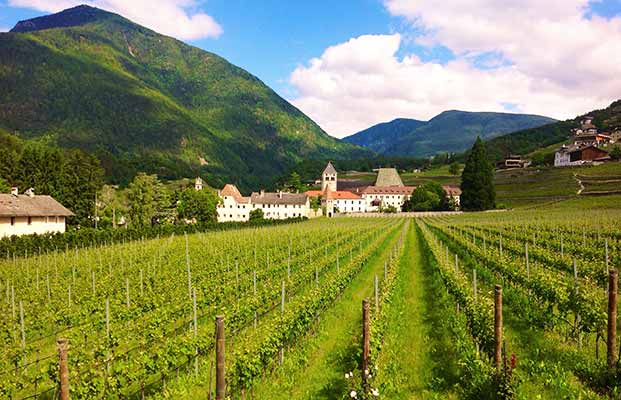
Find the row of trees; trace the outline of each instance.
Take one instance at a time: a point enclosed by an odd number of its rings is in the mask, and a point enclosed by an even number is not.
[[[46,194],[52,196],[76,214],[71,223],[89,224],[94,211],[94,199],[97,192],[103,185],[104,172],[96,158],[80,150],[67,150],[32,142],[24,142],[11,135],[0,135],[0,192],[7,193],[13,185],[23,190],[33,188],[36,194]]]
[[[163,184],[156,175],[137,174],[127,188],[122,190],[110,185],[104,185],[104,171],[97,158],[78,149],[68,150],[40,143],[22,140],[15,136],[7,134],[0,134],[0,193],[8,193],[13,185],[23,191],[32,187],[38,195],[50,195],[77,215],[69,220],[69,224],[81,226],[94,226],[96,219],[100,228],[125,222],[133,227],[143,227],[155,224],[186,222],[206,223],[216,221],[218,198],[215,192],[209,189],[197,191],[192,188],[170,188]]]
[[[191,186],[172,189],[161,182],[156,175],[150,175],[143,173],[138,173],[125,190],[120,190],[110,186],[104,186],[97,206],[101,226],[110,226],[122,224],[127,224],[134,227],[181,223],[208,223],[217,221],[217,213],[216,209],[219,201],[217,194],[212,189],[206,188],[198,192]]]

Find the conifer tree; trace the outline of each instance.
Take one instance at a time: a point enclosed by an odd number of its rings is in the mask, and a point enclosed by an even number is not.
[[[461,184],[461,188],[462,192],[460,201],[462,209],[468,211],[481,211],[495,208],[494,170],[492,164],[489,162],[484,145],[479,136],[471,150],[462,173]]]

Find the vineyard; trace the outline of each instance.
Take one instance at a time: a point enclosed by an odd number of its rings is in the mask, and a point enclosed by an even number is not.
[[[11,254],[0,262],[0,399],[55,399],[61,395],[58,339],[67,339],[67,375],[71,399],[105,398],[360,399],[381,398],[621,398],[618,344],[608,338],[618,325],[609,303],[617,288],[610,284],[621,261],[620,235],[617,210],[586,213],[541,211],[470,214],[419,219],[391,218],[320,219],[295,224],[170,236],[60,251],[43,250],[33,255]],[[216,335],[215,316],[223,316],[224,337]],[[225,363],[216,363],[216,353],[224,356]]]

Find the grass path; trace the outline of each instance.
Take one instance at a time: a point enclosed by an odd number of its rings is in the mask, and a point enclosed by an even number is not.
[[[365,268],[352,282],[332,308],[323,313],[322,317],[315,327],[314,332],[285,354],[285,360],[282,366],[256,384],[253,390],[254,399],[330,399],[341,398],[348,390],[345,374],[356,366],[358,348],[355,344],[361,330],[361,306],[363,298],[372,298],[374,275],[383,273],[383,264],[398,237],[398,233],[393,236],[384,249],[368,260]]]
[[[439,333],[450,331],[442,315],[450,305],[445,302],[441,290],[421,248],[421,238],[415,224],[413,223],[406,239],[403,256],[400,262],[400,271],[397,285],[393,294],[385,343],[378,363],[380,367],[378,380],[384,383],[380,390],[384,398],[399,399],[452,398],[451,387],[456,381],[457,367],[452,360],[450,337]]]

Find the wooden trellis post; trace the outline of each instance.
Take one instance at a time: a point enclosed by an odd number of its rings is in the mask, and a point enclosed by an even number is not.
[[[363,339],[363,350],[361,364],[361,369],[363,386],[366,386],[370,349],[370,333],[369,310],[369,301],[365,298],[362,303]]]
[[[616,346],[617,312],[618,282],[618,272],[615,268],[609,271],[608,294],[608,324],[607,347],[607,363],[609,368],[614,368],[616,361]]]
[[[498,372],[501,370],[502,354],[502,324],[503,326],[502,317],[502,287],[499,285],[495,285],[494,294],[495,305],[494,312],[494,331],[495,347],[494,356],[495,366]]]
[[[69,375],[67,361],[67,356],[68,344],[67,339],[58,339],[57,343],[59,354],[59,363],[60,385],[60,400],[69,400],[70,396],[69,387]]]
[[[225,347],[224,324],[224,316],[217,316],[216,319],[216,400],[224,400],[226,394],[225,371]]]

